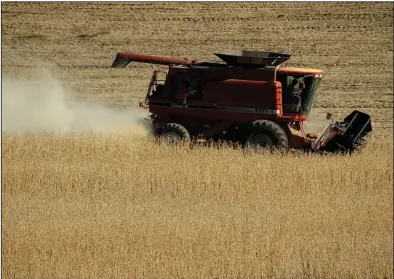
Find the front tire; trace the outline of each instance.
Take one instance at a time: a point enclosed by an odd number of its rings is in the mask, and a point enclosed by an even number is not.
[[[169,142],[173,143],[186,142],[190,142],[191,137],[189,133],[185,127],[179,124],[175,123],[167,123],[162,127],[160,135],[163,139]]]
[[[257,120],[251,123],[251,131],[246,141],[246,146],[250,148],[257,149],[265,148],[270,149],[288,149],[288,139],[284,130],[280,126],[273,122],[268,120]]]

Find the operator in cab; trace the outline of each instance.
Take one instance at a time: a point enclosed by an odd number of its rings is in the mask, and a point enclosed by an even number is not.
[[[299,113],[301,108],[301,94],[302,90],[305,86],[302,79],[300,78],[294,78],[291,83],[288,87],[287,89],[287,93],[289,97],[290,101],[293,106],[293,108],[292,112],[297,113]]]

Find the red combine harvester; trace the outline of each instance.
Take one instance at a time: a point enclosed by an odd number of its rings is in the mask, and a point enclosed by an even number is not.
[[[193,138],[201,140],[211,139],[216,140],[220,139],[238,142],[253,148],[264,147],[294,148],[298,149],[350,152],[358,149],[363,145],[365,136],[372,131],[370,115],[355,110],[340,122],[328,124],[317,137],[309,137],[304,133],[303,122],[307,119],[313,105],[317,90],[323,76],[323,71],[316,69],[285,67],[281,65],[291,58],[289,54],[255,51],[243,51],[234,53],[214,53],[223,61],[217,62],[204,62],[131,53],[118,53],[111,68],[125,68],[131,61],[169,66],[164,70],[159,68],[153,72],[145,101],[139,105],[148,109],[151,113],[153,132],[172,141],[189,141]]]

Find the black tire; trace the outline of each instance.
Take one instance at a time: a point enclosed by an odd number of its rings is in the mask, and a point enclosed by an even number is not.
[[[170,142],[175,142],[173,143],[182,142],[190,142],[191,138],[189,133],[185,127],[179,124],[175,123],[165,123],[161,129],[160,136]]]
[[[286,134],[284,130],[280,126],[273,122],[268,120],[257,120],[251,123],[251,131],[246,141],[246,147],[257,149],[261,148],[276,149],[288,149],[288,139]]]

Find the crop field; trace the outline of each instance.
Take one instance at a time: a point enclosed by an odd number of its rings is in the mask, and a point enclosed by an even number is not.
[[[393,278],[393,3],[263,3],[33,3],[1,3],[2,22],[2,278],[262,278]],[[275,51],[293,54],[288,66],[306,67],[322,69],[325,75],[310,117],[306,124],[308,130],[318,132],[324,124],[327,111],[339,120],[357,108],[371,115],[373,131],[364,150],[352,156],[338,155],[321,156],[298,152],[284,153],[255,153],[227,146],[198,147],[174,146],[155,141],[140,121],[147,114],[136,106],[144,98],[154,66],[136,63],[124,69],[109,68],[117,52],[122,51],[214,61],[213,52],[242,49]]]

